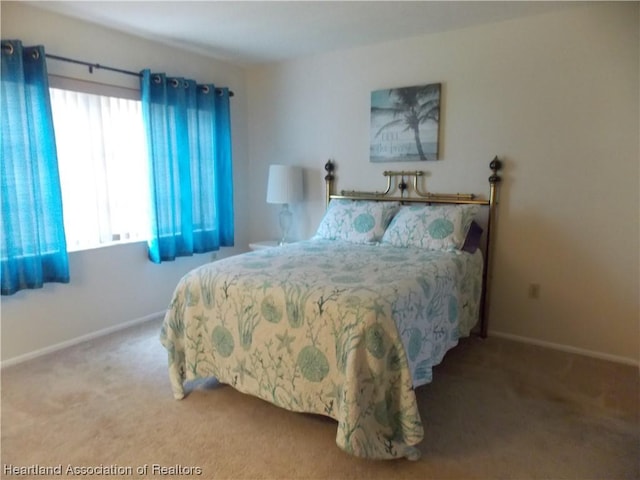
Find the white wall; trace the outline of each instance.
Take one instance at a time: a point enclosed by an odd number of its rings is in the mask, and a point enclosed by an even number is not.
[[[270,163],[298,164],[306,168],[306,203],[295,206],[297,237],[311,236],[323,213],[323,164],[329,157],[337,160],[338,188],[382,189],[384,169],[427,169],[427,188],[436,192],[487,192],[488,163],[497,153],[505,162],[497,235],[490,332],[510,335],[637,364],[639,357],[639,127],[639,3],[600,3],[570,8],[560,12],[457,31],[414,38],[250,69],[248,81],[250,188],[250,239],[278,238],[277,207],[265,204],[267,168]],[[441,161],[428,163],[370,164],[368,158],[370,92],[377,89],[430,83],[443,82]],[[532,300],[527,297],[529,283],[541,284],[540,299]]]
[[[24,357],[74,339],[163,312],[169,303],[173,289],[181,276],[191,269],[211,260],[212,254],[194,256],[156,265],[148,261],[145,243],[134,244],[70,253],[70,285],[48,284],[42,289],[23,291],[1,298],[1,361]],[[44,44],[47,53],[59,55],[135,71],[145,68],[184,76],[229,87],[236,93],[231,102],[232,129],[235,179],[245,178],[247,174],[247,132],[245,71],[232,65],[175,49],[38,9],[22,3],[1,2],[1,37],[20,39],[24,45]],[[49,73],[138,89],[138,78],[97,70],[92,76],[86,68],[51,60],[48,64]],[[245,189],[235,188],[236,248],[224,248],[217,254],[218,258],[247,249],[248,235],[247,209]]]

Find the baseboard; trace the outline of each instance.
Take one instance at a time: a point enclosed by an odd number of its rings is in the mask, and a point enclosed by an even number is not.
[[[140,324],[153,320],[161,319],[166,312],[158,312],[143,317],[122,323],[78,337],[50,346],[22,355],[5,360],[0,363],[0,369],[14,365],[63,349],[97,338]]]
[[[633,359],[580,348],[530,338],[497,331],[490,331],[488,336],[492,336],[534,345],[571,353],[578,354],[594,358],[632,366],[640,369],[640,361]]]

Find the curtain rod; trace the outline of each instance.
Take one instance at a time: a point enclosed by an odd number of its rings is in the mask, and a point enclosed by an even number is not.
[[[131,71],[103,65],[96,63],[92,63],[60,56],[47,53],[45,53],[45,57],[55,60],[86,66],[89,68],[89,71],[92,75],[94,69],[101,69],[123,74],[139,77],[143,76],[138,72]],[[234,96],[234,92],[229,90],[229,96],[232,97]]]

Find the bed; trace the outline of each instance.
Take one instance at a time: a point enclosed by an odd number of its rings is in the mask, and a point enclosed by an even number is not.
[[[259,250],[215,261],[187,273],[178,284],[163,322],[160,338],[168,353],[169,375],[175,399],[185,397],[185,382],[214,377],[220,382],[294,412],[315,413],[337,420],[336,444],[349,454],[371,459],[418,458],[423,429],[414,389],[432,381],[432,367],[479,323],[479,335],[486,335],[486,317],[491,223],[494,216],[499,160],[493,161],[489,200],[478,199],[475,195],[438,195],[421,192],[418,181],[423,172],[383,172],[389,178],[386,192],[333,192],[334,164],[326,163],[327,211],[313,238],[275,248]],[[470,233],[482,207],[489,207],[488,221],[484,224],[486,247],[478,248],[477,237],[469,247]],[[407,194],[409,176],[414,179],[412,200]]]

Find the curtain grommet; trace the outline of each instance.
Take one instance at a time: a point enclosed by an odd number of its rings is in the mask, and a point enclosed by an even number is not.
[[[11,42],[7,42],[2,44],[2,49],[6,51],[8,55],[13,55],[14,51],[14,48],[12,43]]]

